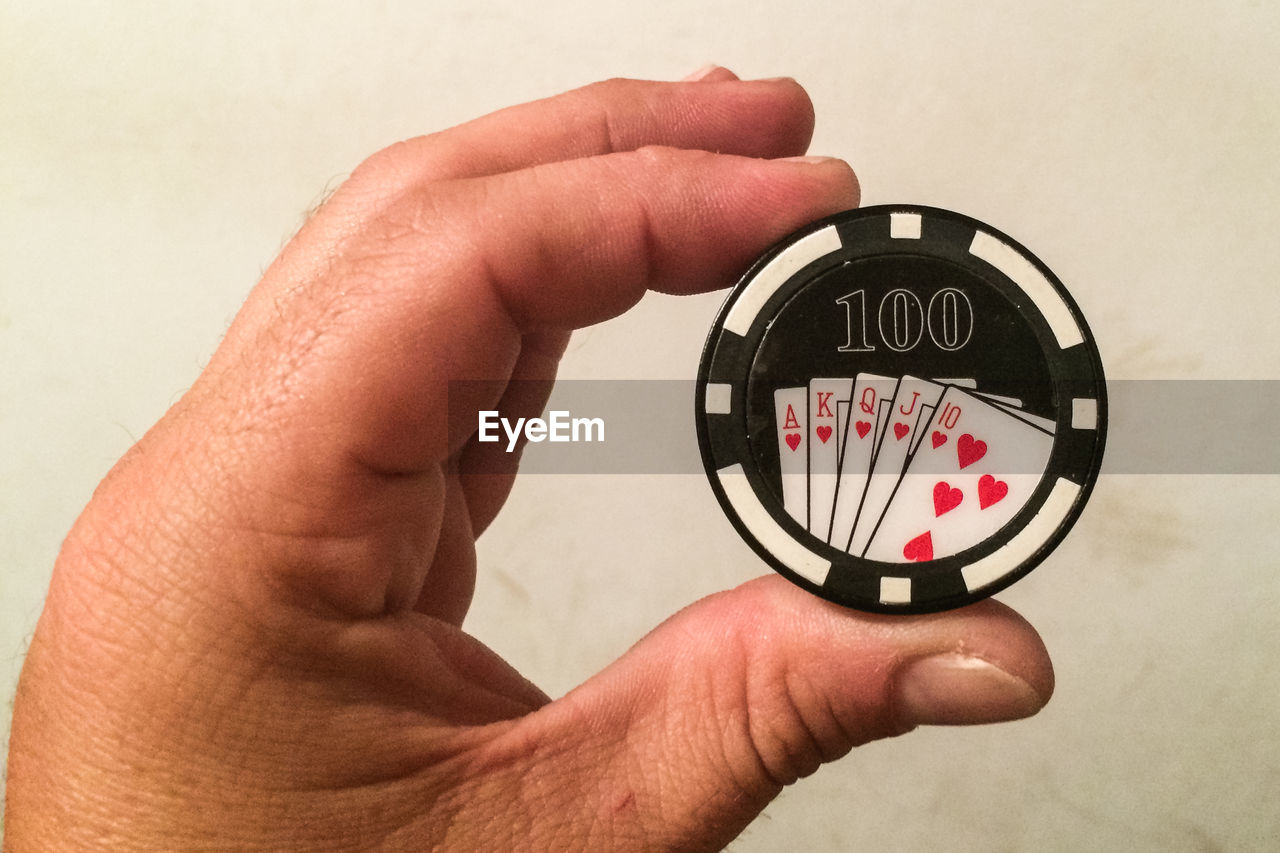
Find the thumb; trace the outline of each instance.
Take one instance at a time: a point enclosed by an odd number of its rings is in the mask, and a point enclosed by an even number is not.
[[[554,759],[581,765],[555,774],[599,789],[576,791],[576,803],[603,803],[613,813],[588,817],[613,846],[626,846],[628,840],[665,849],[716,849],[732,840],[783,787],[865,742],[904,733],[918,725],[990,723],[1033,715],[1045,704],[1053,689],[1052,666],[1037,633],[1015,612],[991,600],[948,613],[913,617],[858,614],[816,599],[778,577],[765,577],[698,602],[666,622],[605,671],[523,722],[538,729],[537,741],[577,745]]]

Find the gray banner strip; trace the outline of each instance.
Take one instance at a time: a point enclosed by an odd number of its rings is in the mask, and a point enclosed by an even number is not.
[[[697,443],[694,406],[695,384],[692,380],[581,380],[556,382],[547,405],[539,413],[504,411],[497,404],[487,421],[488,451],[482,469],[496,473],[513,471],[518,459],[520,472],[540,474],[697,474],[703,470]],[[1110,411],[1103,474],[1280,474],[1280,380],[1121,380],[1108,383]],[[482,425],[480,412],[467,412],[453,402],[485,396],[496,399],[501,385],[486,383],[487,394],[476,394],[477,383],[451,383],[449,416],[455,447],[463,437],[459,431],[477,432]],[[522,453],[506,453],[513,434],[525,435],[531,415],[547,422],[541,431],[535,424],[531,435],[542,439],[528,442]],[[508,398],[540,397],[536,394],[508,393]]]

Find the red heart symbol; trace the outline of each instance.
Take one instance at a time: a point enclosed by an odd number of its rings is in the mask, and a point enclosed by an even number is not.
[[[817,427],[816,434],[822,443],[826,443],[831,436],[832,432],[832,428],[826,425]]]
[[[787,444],[793,452],[795,451],[801,441],[801,435],[797,433],[791,433],[786,435],[785,439]]]
[[[940,516],[959,505],[963,499],[963,492],[958,488],[952,488],[946,481],[940,481],[935,486],[933,492],[933,498],[936,516]]]
[[[939,431],[934,431],[932,434],[932,445],[935,449],[946,443],[948,439],[947,435]]]
[[[933,559],[933,548],[930,531],[926,532],[909,541],[903,548],[903,556],[910,561],[927,561]]]
[[[1002,500],[1008,494],[1008,483],[997,480],[990,474],[981,476],[978,485],[978,490],[980,509],[985,509],[989,506]]]
[[[983,441],[974,439],[971,434],[965,433],[958,439],[957,452],[959,467],[963,469],[969,465],[981,459],[987,453],[987,444]]]
[[[870,423],[862,421],[858,421],[855,425],[859,438],[865,438],[871,427]]]
[[[903,423],[895,423],[894,428],[894,432],[897,440],[901,440],[909,432],[909,427]]]

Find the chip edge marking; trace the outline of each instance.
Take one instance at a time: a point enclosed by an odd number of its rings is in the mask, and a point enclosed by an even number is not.
[[[730,309],[722,325],[724,329],[744,338],[755,319],[771,296],[780,288],[800,269],[811,262],[841,249],[843,245],[836,226],[833,224],[807,235],[784,249],[757,272],[738,297]]]
[[[732,414],[732,383],[705,383],[705,400],[704,411],[708,414]]]
[[[1072,398],[1072,414],[1071,425],[1074,430],[1096,430],[1098,421],[1098,401],[1094,398]]]
[[[908,604],[912,602],[911,577],[882,576],[880,582],[879,602],[883,604]]]
[[[980,230],[975,230],[974,238],[969,248],[969,253],[992,265],[1020,287],[1038,308],[1048,324],[1058,342],[1060,348],[1064,350],[1084,342],[1084,335],[1067,304],[1054,286],[1037,267],[1021,253],[1000,239]]]
[[[968,591],[973,592],[999,580],[1019,568],[1041,547],[1050,540],[1054,531],[1069,515],[1082,490],[1083,486],[1060,476],[1048,497],[1032,519],[1000,549],[977,561],[962,568],[961,572]]]
[[[891,212],[890,217],[890,237],[896,239],[920,239],[922,231],[922,218],[920,214],[907,212]]]
[[[717,477],[726,498],[741,522],[762,547],[791,571],[821,587],[832,569],[830,562],[809,550],[778,525],[753,491],[741,463],[734,463],[717,470]]]

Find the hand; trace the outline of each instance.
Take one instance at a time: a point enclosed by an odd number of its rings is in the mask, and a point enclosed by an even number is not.
[[[810,220],[857,204],[858,183],[843,161],[784,159],[806,150],[814,121],[808,96],[791,80],[742,81],[717,68],[697,80],[671,84],[612,80],[390,147],[364,162],[287,247],[252,293],[200,380],[108,475],[66,540],[23,672],[13,722],[6,827],[10,849],[430,849],[713,849],[729,841],[787,784],[865,741],[903,733],[920,724],[991,722],[1034,714],[1052,692],[1052,670],[1039,638],[1018,616],[993,601],[930,617],[876,618],[829,605],[772,575],[703,600],[674,616],[607,669],[555,702],[459,628],[474,589],[475,539],[495,517],[512,481],[479,471],[500,447],[473,439],[478,408],[531,417],[542,409],[547,382],[553,376],[571,330],[625,312],[649,287],[677,294],[728,284],[765,246]],[[491,380],[452,392],[449,379]]]

